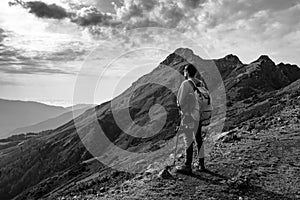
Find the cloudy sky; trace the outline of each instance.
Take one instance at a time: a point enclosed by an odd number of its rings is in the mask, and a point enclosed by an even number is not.
[[[83,73],[89,79],[97,79],[97,88],[94,93],[94,102],[83,98],[81,103],[100,103],[111,98],[131,85],[137,78],[153,69],[170,53],[180,46],[195,49],[193,45],[200,47],[202,51],[195,51],[202,58],[221,58],[228,54],[236,54],[245,64],[255,60],[262,54],[267,54],[276,63],[282,62],[300,65],[300,0],[164,0],[45,0],[39,1],[1,0],[0,23],[0,98],[40,101],[57,105],[72,105],[77,75]]]

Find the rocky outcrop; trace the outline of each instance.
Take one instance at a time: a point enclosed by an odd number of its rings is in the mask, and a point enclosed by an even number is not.
[[[281,70],[281,72],[290,80],[288,81],[293,82],[297,80],[298,78],[299,80],[300,75],[300,71],[298,66],[296,65],[294,65],[281,63],[276,66]]]
[[[228,55],[223,58],[219,59],[215,59],[214,61],[216,64],[219,70],[221,75],[224,80],[228,78],[228,77],[234,69],[235,69],[242,66],[243,64],[237,56],[235,55],[229,54],[231,55]]]
[[[226,94],[229,101],[234,102],[256,96],[264,93],[269,92],[280,89],[288,85],[296,80],[300,78],[300,68],[294,65],[292,66],[282,64],[276,65],[267,55],[262,55],[255,61],[247,65],[240,65],[233,69],[229,68],[229,73],[224,81],[225,82]]]

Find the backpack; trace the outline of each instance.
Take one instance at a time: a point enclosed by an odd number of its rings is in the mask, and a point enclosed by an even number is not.
[[[197,87],[195,83],[191,80],[189,80],[192,86],[194,91],[193,96],[195,100],[194,101],[193,108],[191,114],[194,120],[199,121],[200,121],[201,126],[209,126],[212,113],[212,111],[211,98],[208,90],[204,87],[203,86]]]

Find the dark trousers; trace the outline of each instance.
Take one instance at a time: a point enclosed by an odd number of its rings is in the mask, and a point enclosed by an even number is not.
[[[186,156],[185,165],[190,166],[191,166],[193,158],[193,147],[195,142],[193,139],[193,141],[188,147],[186,144]],[[200,124],[199,123],[198,129],[195,135],[195,139],[197,144],[198,155],[200,151],[200,150],[203,144],[203,140],[202,136],[201,129],[202,128]],[[198,156],[199,158],[200,159],[202,159],[199,156],[199,155]],[[199,159],[199,161],[200,163],[201,161]]]

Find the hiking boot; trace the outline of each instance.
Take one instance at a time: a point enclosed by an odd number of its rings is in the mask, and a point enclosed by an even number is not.
[[[204,163],[204,158],[200,158],[199,160],[199,164],[196,166],[196,170],[199,172],[203,172],[207,170],[206,169]]]
[[[206,172],[208,170],[204,167],[197,167],[196,170],[196,172]]]
[[[187,165],[181,165],[183,166],[176,167],[176,172],[183,173],[188,173],[186,174],[192,173],[192,169],[191,166]]]

